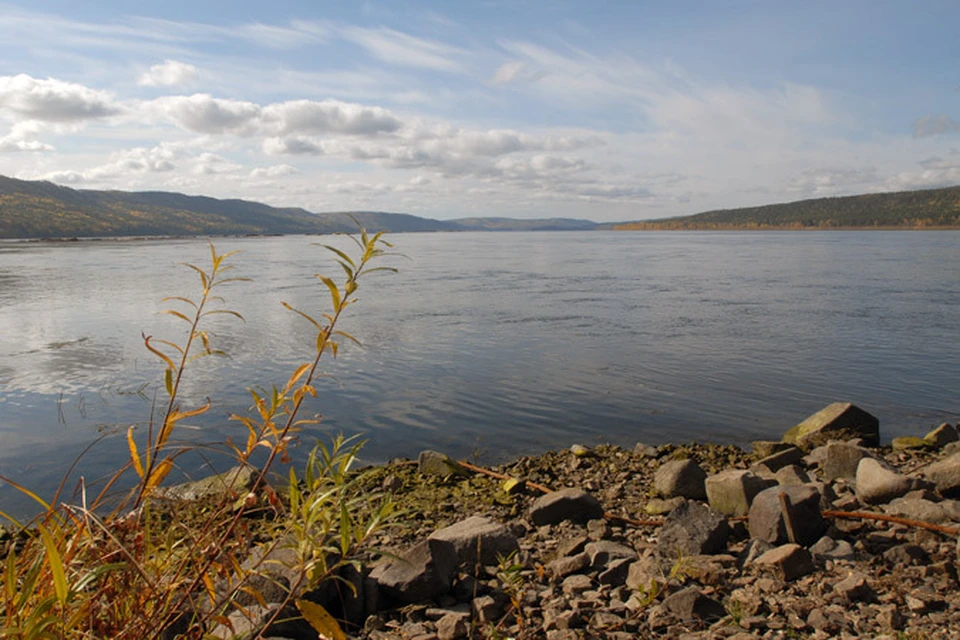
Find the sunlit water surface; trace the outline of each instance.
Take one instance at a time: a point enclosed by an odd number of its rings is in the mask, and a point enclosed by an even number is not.
[[[777,438],[798,420],[834,400],[852,400],[880,418],[882,435],[917,434],[933,424],[960,416],[960,294],[960,232],[581,233],[394,234],[391,239],[406,257],[388,260],[400,274],[370,274],[342,326],[364,342],[363,350],[346,343],[307,412],[324,414],[321,424],[306,431],[301,451],[317,436],[361,433],[370,439],[364,455],[371,463],[432,448],[489,462],[572,444],[659,442],[697,440],[745,444],[755,438]],[[196,275],[177,263],[209,260],[205,239],[60,243],[0,243],[0,472],[48,496],[78,453],[99,435],[107,436],[82,458],[77,472],[92,482],[126,461],[126,443],[117,433],[136,423],[144,434],[163,369],[144,348],[141,333],[177,340],[183,323],[159,314],[163,295],[196,296]],[[282,307],[281,300],[313,313],[328,310],[327,292],[312,274],[339,272],[312,237],[219,238],[218,251],[242,250],[232,263],[252,281],[224,286],[222,294],[247,323],[219,315],[211,326],[214,344],[231,357],[199,361],[185,376],[184,405],[193,406],[209,397],[213,408],[203,417],[187,421],[178,436],[204,444],[245,437],[241,425],[226,418],[250,405],[247,387],[281,384],[312,349],[311,326]],[[27,509],[10,487],[0,487],[0,508]],[[206,462],[197,456],[182,459],[186,474],[203,474]]]

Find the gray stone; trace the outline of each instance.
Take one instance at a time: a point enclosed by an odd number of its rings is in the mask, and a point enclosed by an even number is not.
[[[429,450],[424,450],[419,454],[418,461],[418,469],[421,474],[445,477],[453,475],[469,475],[469,472],[457,462],[447,455],[440,452]]]
[[[451,612],[440,618],[436,623],[438,640],[456,640],[467,637],[469,632],[469,614]]]
[[[537,526],[542,526],[567,521],[584,524],[593,519],[602,518],[604,513],[604,509],[596,497],[582,490],[570,488],[548,493],[537,499],[530,507],[529,516],[532,522]]]
[[[957,453],[960,453],[960,442],[952,442],[954,443],[949,443],[942,448],[941,453],[945,457],[951,456]]]
[[[810,552],[799,545],[790,543],[773,549],[765,553],[754,562],[755,566],[771,570],[785,581],[791,581],[814,571],[814,566]]]
[[[725,516],[707,506],[697,502],[687,502],[670,513],[660,530],[657,547],[660,555],[666,558],[675,558],[678,553],[685,555],[696,555],[718,553],[725,549],[730,529]]]
[[[879,446],[879,421],[875,417],[851,403],[836,402],[813,414],[785,434],[782,441],[794,444],[805,450],[826,444],[831,440],[845,440],[853,438],[861,438],[867,446]]]
[[[737,560],[738,565],[742,568],[749,566],[765,553],[774,548],[772,544],[764,540],[754,538],[749,541],[746,546],[740,554]]]
[[[824,458],[821,466],[823,479],[828,482],[841,478],[850,479],[855,478],[860,460],[875,456],[870,450],[846,443],[834,442],[825,446],[824,453]]]
[[[575,555],[562,557],[556,559],[548,563],[545,567],[549,574],[558,579],[584,570],[590,567],[591,564],[589,556],[585,553],[580,553]]]
[[[921,546],[910,543],[898,545],[886,550],[883,554],[885,561],[892,566],[897,567],[901,567],[913,565],[928,565],[931,561],[929,554]]]
[[[564,593],[568,595],[574,595],[582,593],[589,590],[593,587],[593,582],[589,576],[581,574],[575,574],[567,577],[561,582],[561,587]]]
[[[873,600],[876,595],[873,589],[870,585],[865,575],[857,573],[853,573],[833,586],[834,592],[849,602],[869,602]]]
[[[848,542],[844,540],[835,540],[827,536],[824,536],[809,548],[812,555],[828,559],[835,560],[854,561],[856,558],[856,554],[852,545]]]
[[[753,466],[758,467],[762,466],[774,473],[783,467],[799,463],[803,459],[804,455],[802,450],[794,445],[758,460]]]
[[[676,592],[666,597],[662,604],[663,609],[679,619],[685,621],[697,618],[707,621],[717,620],[725,616],[726,612],[721,603],[703,594],[699,587],[691,586]]]
[[[598,574],[597,580],[599,584],[617,586],[624,584],[629,574],[630,567],[632,564],[632,560],[628,558],[619,558],[608,562],[604,565],[604,569]]]
[[[939,449],[952,442],[956,442],[960,439],[960,435],[955,427],[947,423],[943,423],[925,435],[923,439],[929,443],[934,448]]]
[[[773,544],[782,544],[789,541],[786,526],[781,508],[780,493],[786,494],[789,501],[789,513],[796,538],[796,542],[804,545],[813,543],[820,538],[826,528],[826,523],[822,517],[820,505],[821,494],[817,489],[809,485],[772,487],[761,492],[755,497],[749,513],[748,526],[751,537],[761,539]]]
[[[700,500],[706,498],[705,486],[706,474],[694,460],[674,460],[664,463],[654,474],[654,488],[657,494],[666,498],[681,497]]]
[[[640,589],[649,590],[652,582],[662,580],[663,576],[660,567],[659,561],[654,556],[646,556],[630,564],[625,584],[630,590],[635,591]]]
[[[798,465],[789,465],[778,470],[775,475],[775,479],[779,485],[800,485],[809,483],[813,480],[803,468]]]
[[[945,497],[960,497],[960,453],[956,453],[929,466],[923,472],[925,477],[935,484],[937,490]]]
[[[634,450],[634,454],[641,457],[648,458],[656,458],[658,454],[657,448],[643,443],[636,443]]]
[[[756,494],[770,486],[769,482],[758,477],[750,471],[738,469],[728,469],[707,478],[705,484],[707,498],[711,507],[719,512],[727,515],[742,516],[748,513],[751,502]]]
[[[490,596],[483,596],[473,599],[471,606],[475,617],[479,623],[484,624],[496,623],[502,615],[504,610],[504,604]]]
[[[866,504],[882,504],[901,496],[913,489],[913,483],[912,479],[902,475],[884,465],[880,461],[870,458],[864,458],[859,463],[856,476],[856,493],[858,500]]]
[[[412,603],[431,599],[448,591],[457,570],[458,556],[455,548],[451,543],[436,539],[427,539],[415,545],[400,557],[388,560],[374,567],[370,575],[378,584],[383,594],[400,602]]]
[[[625,545],[610,541],[598,541],[587,544],[585,550],[590,560],[592,567],[596,568],[605,567],[610,561],[621,559],[636,560],[638,556],[634,549]]]
[[[457,553],[460,566],[470,569],[478,562],[478,550],[479,552],[479,563],[483,565],[496,565],[500,556],[505,556],[519,550],[518,540],[507,526],[485,517],[473,516],[460,522],[437,531],[430,535],[430,539],[442,540],[452,544]]]

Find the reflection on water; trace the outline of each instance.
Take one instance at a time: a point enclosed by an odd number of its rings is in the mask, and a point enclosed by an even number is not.
[[[884,434],[915,433],[939,420],[955,420],[960,408],[952,386],[960,371],[960,341],[955,340],[960,262],[957,232],[711,233],[598,233],[412,234],[391,238],[410,260],[395,259],[400,275],[372,274],[344,326],[366,344],[363,350],[346,345],[309,409],[325,418],[314,433],[363,432],[372,438],[365,452],[372,461],[413,454],[428,445],[460,456],[482,449],[490,460],[577,442],[609,441],[621,444],[697,439],[743,443],[758,437],[777,437],[797,420],[832,400],[851,399],[879,417]],[[47,492],[78,452],[99,434],[148,422],[160,369],[143,347],[141,332],[177,340],[178,323],[159,314],[163,295],[194,295],[196,276],[177,262],[203,263],[209,252],[203,239],[55,244],[0,243],[0,472]],[[313,343],[309,325],[281,306],[281,300],[312,312],[322,311],[327,296],[312,274],[338,271],[309,237],[220,239],[218,251],[240,250],[237,274],[255,279],[223,288],[229,306],[246,316],[246,324],[221,316],[210,326],[216,346],[230,353],[229,360],[199,360],[183,382],[187,405],[209,397],[214,407],[180,434],[202,443],[241,435],[229,416],[250,404],[245,387],[282,383]],[[88,477],[96,477],[126,458],[123,439],[108,436],[81,465]],[[192,474],[202,459],[183,465]]]

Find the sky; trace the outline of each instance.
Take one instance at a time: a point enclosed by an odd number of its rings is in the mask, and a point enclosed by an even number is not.
[[[572,217],[603,221],[638,220],[818,197],[960,185],[960,4],[954,0],[787,2],[773,0],[557,1],[510,0],[322,2],[48,1],[0,2],[0,174],[89,189],[164,190],[301,207],[312,211],[369,210],[401,212],[443,219],[473,216]]]

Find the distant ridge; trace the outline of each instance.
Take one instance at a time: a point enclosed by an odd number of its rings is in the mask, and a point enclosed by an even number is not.
[[[603,227],[619,230],[775,229],[899,228],[904,229],[929,228],[960,228],[960,185],[945,188],[812,199],[794,202],[753,207],[710,211],[688,216],[607,225]]]
[[[399,213],[356,211],[313,213],[301,208],[280,208],[245,200],[215,198],[157,191],[138,192],[78,190],[44,181],[26,181],[0,176],[0,238],[14,239],[93,237],[335,233],[356,230],[355,219],[367,229],[392,232],[498,230],[592,229],[598,225],[589,221],[560,219],[526,220],[470,218],[457,221],[444,221]]]

